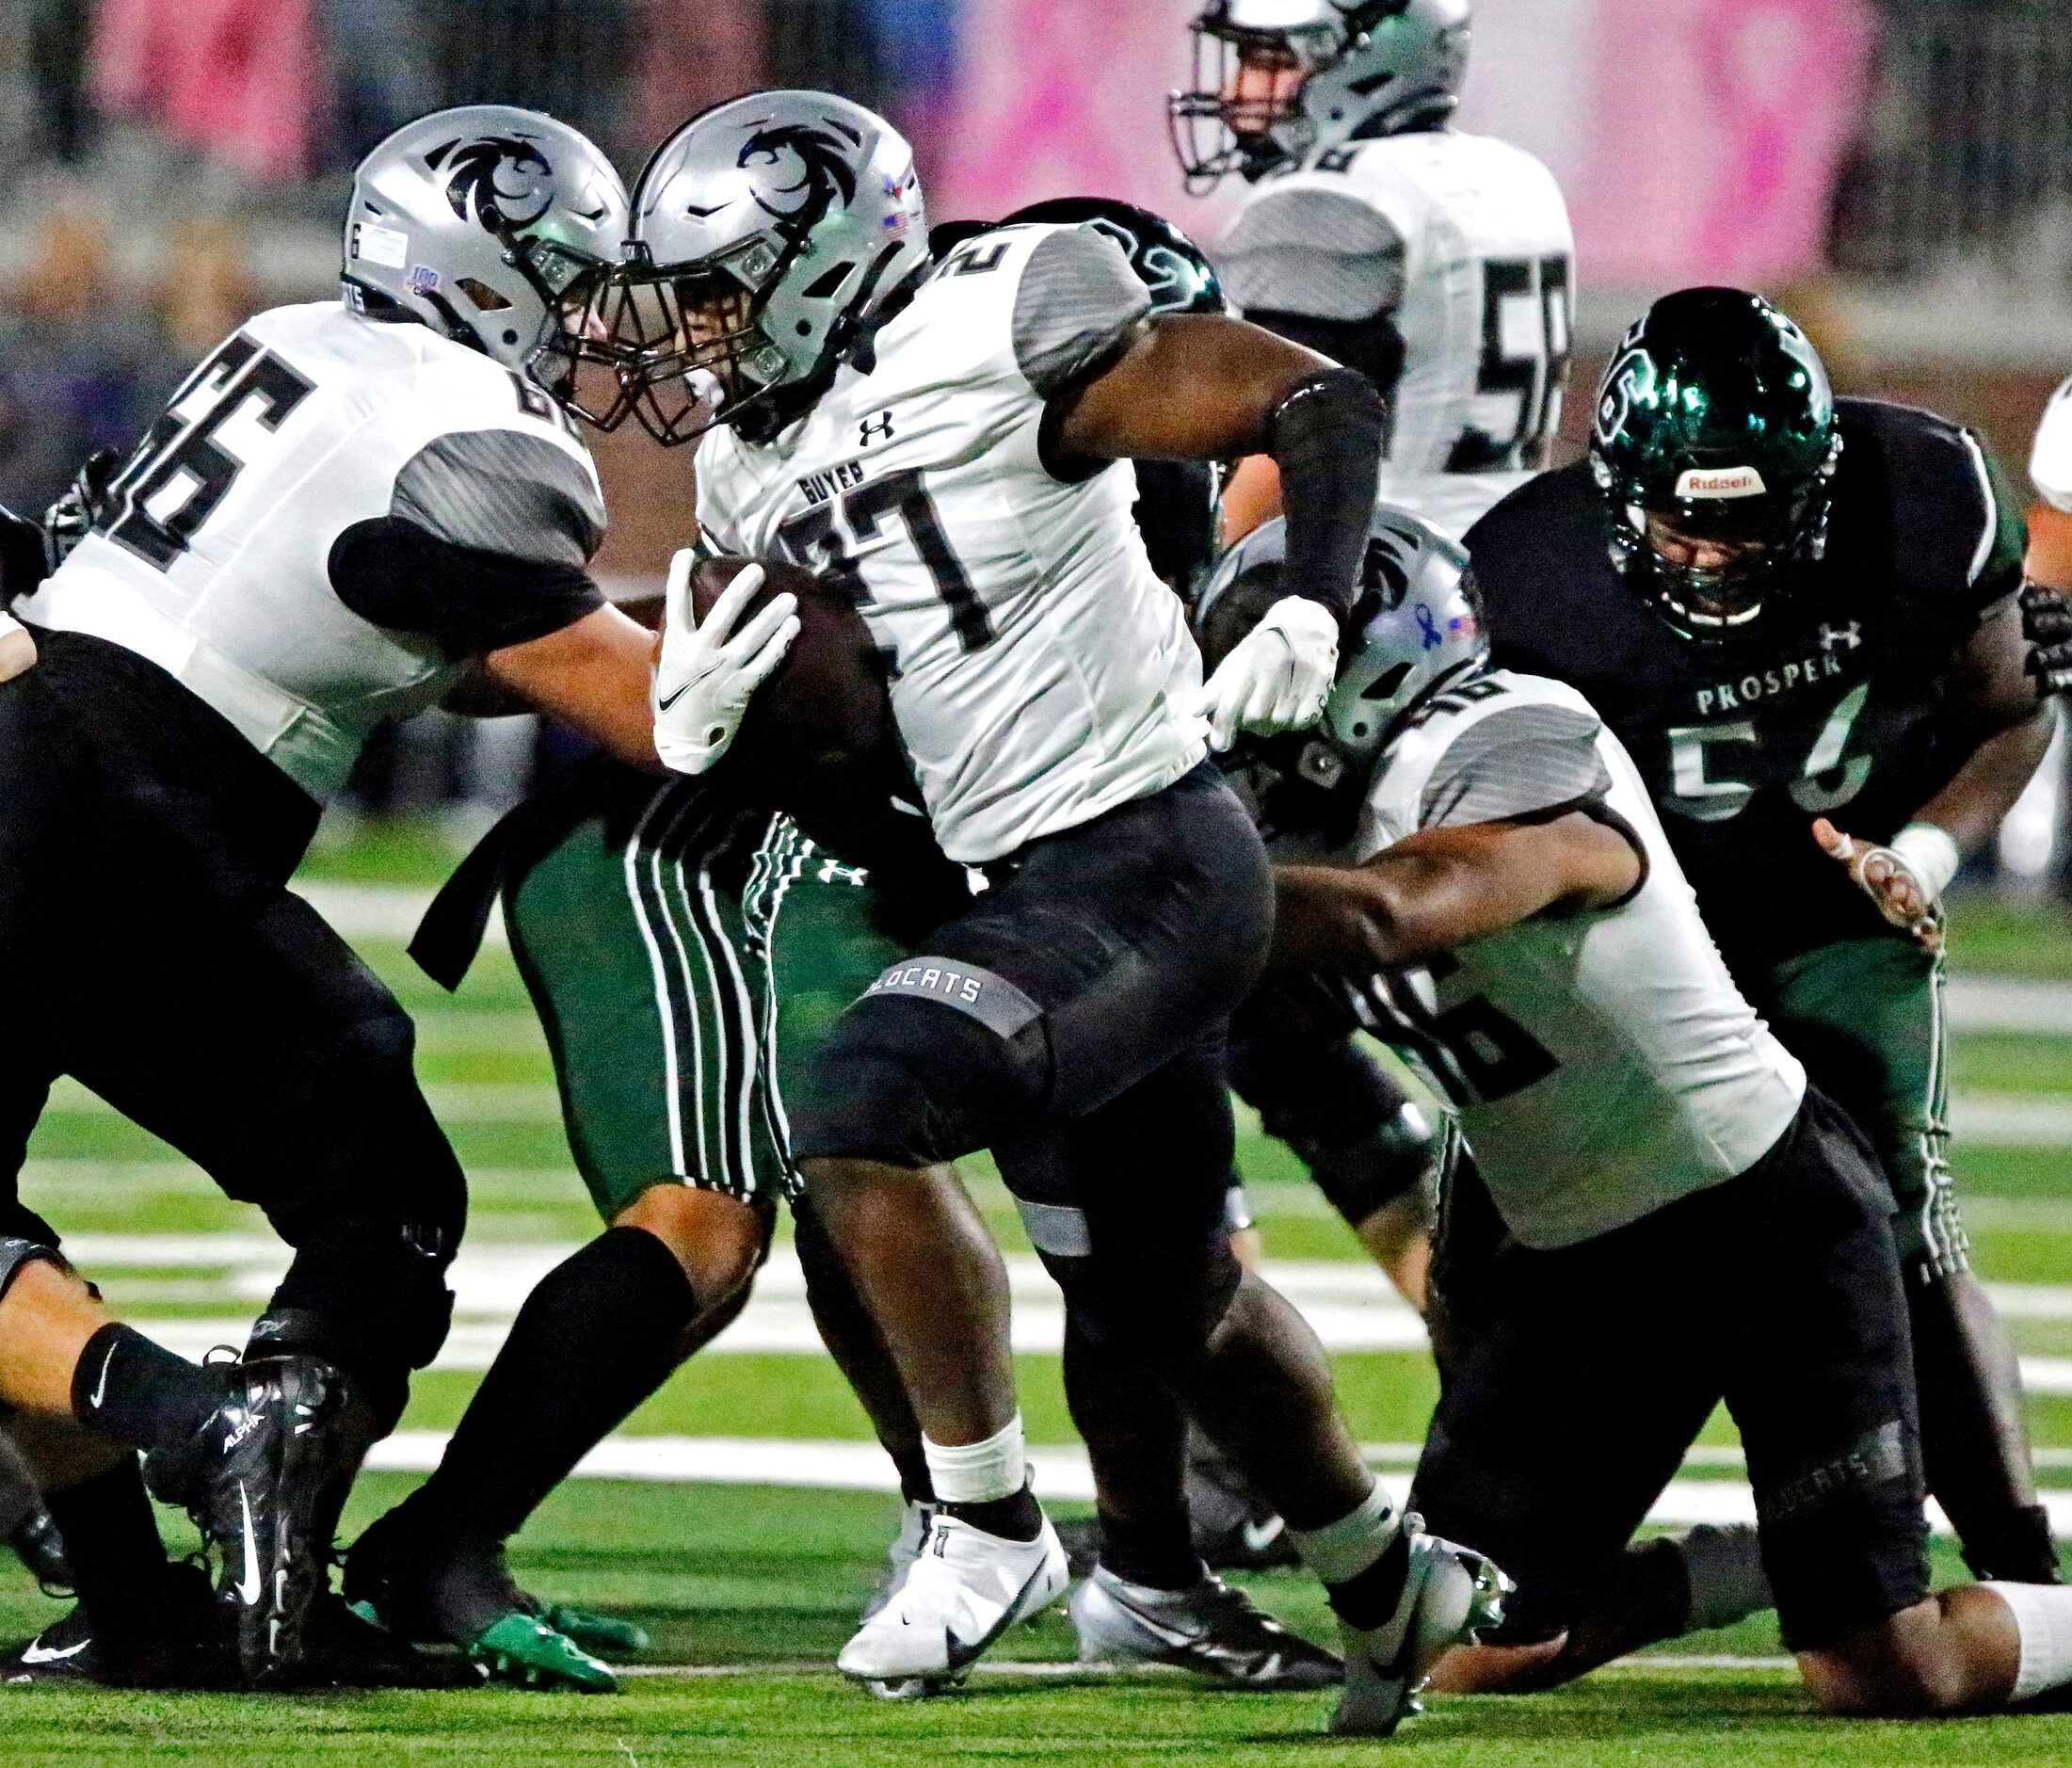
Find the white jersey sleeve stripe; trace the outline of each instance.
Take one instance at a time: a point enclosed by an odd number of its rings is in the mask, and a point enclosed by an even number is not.
[[[1997,497],[1982,447],[1970,430],[1965,428],[1961,433],[1978,478],[1984,509],[1984,524],[1968,573],[1968,584],[1977,584],[1992,555],[1999,532],[2000,515]]]

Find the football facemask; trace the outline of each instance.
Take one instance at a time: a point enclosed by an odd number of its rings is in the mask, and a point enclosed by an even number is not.
[[[1342,42],[1342,27],[1325,18],[1298,28],[1246,25],[1236,20],[1261,8],[1224,4],[1210,8],[1194,24],[1194,81],[1190,89],[1168,94],[1168,130],[1189,190],[1199,195],[1233,170],[1252,179],[1305,153],[1309,137],[1301,98],[1309,77],[1335,58]],[[1292,10],[1331,12],[1331,8],[1297,7]]]
[[[669,447],[689,442],[719,424],[735,422],[769,396],[785,374],[786,361],[761,324],[770,287],[781,271],[766,247],[756,241],[746,250],[702,264],[657,266],[635,258],[615,272],[596,322],[615,361],[621,402],[656,441]]]

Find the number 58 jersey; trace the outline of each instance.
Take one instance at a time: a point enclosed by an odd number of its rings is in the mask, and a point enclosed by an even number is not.
[[[1393,426],[1380,481],[1385,501],[1411,510],[1456,539],[1489,506],[1542,465],[1547,440],[1557,430],[1571,347],[1573,237],[1565,201],[1553,177],[1534,156],[1498,138],[1439,129],[1346,142],[1253,186],[1214,256],[1228,289],[1245,313],[1275,327],[1280,314],[1325,323],[1318,328],[1280,328],[1387,382],[1392,363],[1359,360],[1391,324],[1401,342],[1401,372],[1382,389],[1390,400]]]
[[[1621,829],[1642,859],[1643,877],[1628,899],[1602,911],[1541,913],[1432,963],[1407,979],[1379,978],[1367,992],[1372,1028],[1413,1052],[1458,1108],[1479,1168],[1511,1232],[1534,1248],[1566,1246],[1614,1230],[1680,1197],[1741,1175],[1762,1157],[1790,1125],[1805,1094],[1806,1074],[1738,991],[1708,933],[1632,761],[1578,692],[1542,678],[1492,670],[1451,686],[1412,713],[1372,779],[1358,831],[1345,859],[1364,860],[1423,828],[1453,827],[1580,810]]]
[[[1188,772],[1206,755],[1206,725],[1193,710],[1201,672],[1181,603],[1154,573],[1131,514],[1136,481],[1130,463],[1059,460],[1049,443],[1050,399],[1111,362],[1148,310],[1148,296],[1116,245],[1093,228],[1022,226],[991,231],[956,249],[842,367],[812,409],[765,443],[717,428],[701,440],[697,460],[699,522],[707,543],[728,553],[786,557],[846,587],[888,660],[891,710],[943,852],[959,862],[979,864],[1164,787]]]
[[[589,456],[545,393],[484,355],[413,322],[384,323],[329,301],[279,308],[255,316],[197,366],[120,473],[93,530],[19,612],[34,624],[88,634],[137,652],[172,674],[320,802],[341,787],[373,728],[437,702],[468,658],[555,631],[602,603],[585,569],[604,530],[604,508]]]

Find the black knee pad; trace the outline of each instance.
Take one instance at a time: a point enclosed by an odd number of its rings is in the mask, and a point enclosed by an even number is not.
[[[920,957],[888,970],[843,1017],[812,1065],[804,1100],[787,1100],[794,1158],[863,1158],[907,1167],[933,1165],[989,1146],[1040,1101],[1048,1086],[1049,1064],[1040,1011],[1019,988],[993,973],[948,959]]]
[[[423,1250],[405,1242],[394,1230],[324,1233],[302,1243],[247,1347],[250,1354],[309,1354],[331,1361],[367,1389],[389,1394],[401,1387],[410,1370],[428,1366],[442,1346],[451,1324],[454,1297],[444,1279],[452,1253]]]
[[[1282,1034],[1275,1021],[1256,1018],[1231,1038],[1231,1078],[1238,1094],[1260,1112],[1262,1127],[1295,1151],[1333,1207],[1355,1228],[1377,1209],[1427,1181],[1442,1138],[1424,1112],[1405,1095],[1381,1064],[1349,1034],[1327,1039]]]

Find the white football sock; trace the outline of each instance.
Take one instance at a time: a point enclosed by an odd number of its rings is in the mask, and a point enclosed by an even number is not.
[[[1011,1497],[1024,1487],[1029,1475],[1021,1414],[1018,1410],[1006,1426],[982,1441],[967,1445],[943,1446],[923,1435],[923,1445],[937,1501],[945,1503],[980,1503]]]
[[[1288,1535],[1305,1566],[1326,1585],[1343,1583],[1366,1570],[1382,1557],[1401,1531],[1389,1498],[1377,1482],[1360,1504],[1341,1519],[1315,1530],[1288,1530]]]
[[[2020,1644],[2019,1666],[2010,1700],[2018,1702],[2072,1681],[2072,1586],[2043,1585],[1993,1581],[1979,1585],[2001,1599],[2014,1615]]]

